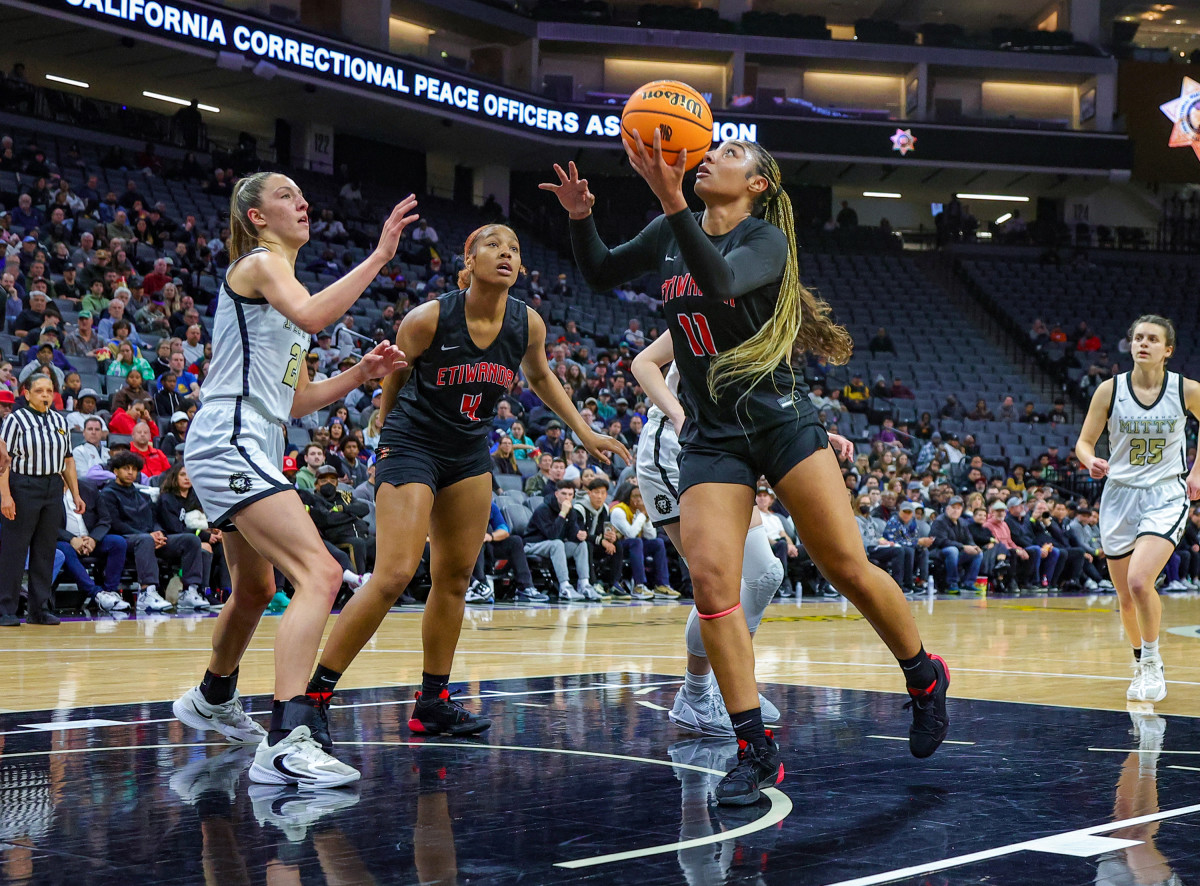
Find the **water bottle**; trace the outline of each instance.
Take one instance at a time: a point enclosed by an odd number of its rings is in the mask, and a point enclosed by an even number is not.
[[[936,594],[936,587],[934,579],[932,575],[927,577],[926,584],[926,593],[932,596]]]

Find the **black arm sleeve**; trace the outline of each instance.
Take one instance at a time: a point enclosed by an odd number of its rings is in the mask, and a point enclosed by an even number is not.
[[[661,217],[654,220],[629,242],[610,250],[599,237],[593,216],[580,220],[570,220],[570,231],[574,257],[585,279],[593,289],[609,289],[621,283],[658,269],[658,244],[662,223]]]
[[[727,255],[722,255],[704,232],[692,211],[688,209],[674,214],[666,218],[689,271],[705,299],[723,302],[733,299],[780,279],[784,270],[789,246],[783,231],[773,225],[762,225]]]

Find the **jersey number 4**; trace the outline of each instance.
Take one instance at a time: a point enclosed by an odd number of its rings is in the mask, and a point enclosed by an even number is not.
[[[678,319],[693,355],[700,357],[705,356],[716,356],[718,353],[707,318],[703,313],[679,314]]]
[[[482,394],[463,395],[460,410],[462,414],[472,421],[481,421],[476,413],[481,404],[482,398]]]

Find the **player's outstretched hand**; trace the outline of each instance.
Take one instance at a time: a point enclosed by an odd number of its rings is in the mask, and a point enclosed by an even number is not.
[[[1200,480],[1194,477],[1189,472],[1186,482],[1188,497],[1189,501],[1195,501],[1200,500]]]
[[[838,434],[832,433],[828,433],[828,438],[831,446],[835,454],[840,460],[849,461],[853,459],[854,455],[854,444],[848,439]]]
[[[1107,460],[1099,458],[1094,458],[1089,469],[1089,474],[1092,479],[1102,479],[1107,476],[1109,469],[1109,464]]]
[[[619,455],[628,464],[633,464],[633,458],[626,447],[618,440],[610,436],[596,434],[592,432],[581,441],[588,452],[605,464],[611,464],[610,452]]]
[[[570,161],[566,172],[556,163],[553,167],[559,179],[559,183],[540,183],[539,189],[553,192],[572,218],[578,220],[586,218],[591,212],[596,199],[589,189],[587,179],[580,179],[576,164]]]
[[[652,151],[647,151],[639,133],[635,132],[635,147],[631,147],[627,141],[623,140],[623,144],[630,163],[634,170],[645,180],[662,204],[665,212],[669,214],[686,207],[686,201],[683,196],[683,181],[686,170],[686,150],[680,151],[674,164],[667,163],[662,152],[661,130],[656,129],[654,133]]]
[[[374,347],[371,351],[364,355],[359,364],[362,368],[365,379],[378,379],[386,376],[398,369],[403,369],[408,365],[403,351],[385,340]]]
[[[417,205],[416,195],[411,194],[395,206],[392,212],[381,228],[379,243],[375,251],[376,256],[384,262],[390,262],[395,255],[399,240],[403,231],[406,227],[419,219],[419,214],[412,214]]]

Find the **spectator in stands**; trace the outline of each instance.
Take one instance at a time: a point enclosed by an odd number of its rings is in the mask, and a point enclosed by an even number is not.
[[[558,482],[564,479],[566,467],[565,460],[560,457],[553,457],[549,453],[541,452],[538,463],[539,471],[527,479],[524,488],[526,495],[543,495],[547,497],[556,489]]]
[[[67,416],[68,426],[72,429],[83,430],[87,419],[93,417],[100,419],[103,429],[107,432],[107,427],[97,412],[99,395],[94,389],[83,388],[76,399],[75,410]]]
[[[946,503],[945,511],[934,520],[931,526],[933,548],[939,552],[946,569],[947,594],[958,594],[964,587],[971,588],[977,578],[982,562],[982,549],[974,543],[970,528],[961,520],[964,502],[960,496],[953,496]]]
[[[633,599],[650,599],[655,597],[667,599],[679,598],[679,593],[670,587],[665,541],[660,538],[648,515],[640,489],[627,480],[616,492],[614,503],[610,512],[610,519],[620,539],[620,546],[625,559],[630,565],[634,584]],[[653,589],[648,588],[645,557],[652,557],[654,566]]]
[[[110,344],[115,339],[122,338],[118,333],[117,325],[122,322],[128,324],[128,333],[126,337],[136,346],[140,347],[142,343],[137,330],[126,316],[127,310],[126,306],[130,296],[129,290],[124,287],[118,287],[109,303],[106,315],[99,323],[96,330],[99,337]]]
[[[922,590],[929,573],[929,551],[935,540],[930,536],[922,537],[915,519],[915,503],[907,501],[899,505],[896,512],[886,522],[883,537],[901,547],[903,561],[900,565],[903,577],[901,588],[915,593]]]
[[[1091,397],[1099,386],[1105,379],[1103,367],[1094,363],[1089,366],[1087,373],[1080,378],[1079,383],[1079,391],[1081,396],[1085,399],[1090,401]]]
[[[172,462],[182,458],[184,450],[189,420],[188,414],[182,410],[171,413],[168,428],[159,441],[158,446],[167,459]]]
[[[502,434],[496,449],[492,455],[493,467],[493,472],[503,475],[513,475],[520,476],[520,470],[514,455],[512,438],[507,434]]]
[[[848,229],[858,227],[858,217],[856,211],[844,199],[841,203],[841,208],[836,217],[836,226],[840,229]]]
[[[98,501],[99,519],[112,532],[122,536],[133,553],[140,589],[137,605],[138,610],[158,611],[172,607],[158,592],[160,572],[159,560],[179,561],[183,572],[184,593],[180,600],[202,600],[199,591],[203,576],[201,538],[190,532],[167,535],[157,521],[150,498],[139,490],[135,484],[144,464],[141,457],[131,452],[116,452],[109,465],[115,477],[102,488]]]
[[[514,456],[520,461],[529,458],[537,448],[533,441],[526,435],[524,422],[518,419],[509,427],[509,435],[513,440]]]
[[[903,384],[903,380],[899,375],[893,378],[889,396],[894,399],[907,399],[911,400],[915,399],[915,395],[912,390]]]
[[[861,373],[856,372],[852,375],[851,380],[842,390],[841,401],[850,413],[867,413],[870,392],[862,378]]]
[[[42,328],[45,324],[48,299],[44,292],[33,291],[28,294],[28,305],[16,318],[13,324],[13,334],[19,337],[23,337],[33,330]]]
[[[574,508],[581,513],[584,528],[587,533],[591,560],[592,589],[599,600],[613,597],[628,598],[619,586],[622,576],[623,559],[616,528],[612,525],[607,500],[610,485],[606,477],[593,477],[582,489],[583,494],[576,493]]]
[[[574,508],[575,487],[568,481],[560,480],[555,484],[553,498],[549,497],[532,513],[525,535],[525,550],[528,555],[548,557],[559,585],[558,596],[561,601],[577,601],[587,599],[591,595],[588,539],[581,512]],[[576,588],[571,588],[567,560],[568,555],[574,559],[578,579]]]
[[[317,347],[315,352],[319,357],[319,369],[327,373],[336,367],[337,362],[341,356],[337,348],[332,346],[332,337],[330,333],[322,331],[317,336]]]
[[[115,238],[125,241],[132,240],[135,236],[134,230],[128,222],[128,214],[124,209],[115,211],[113,221],[109,222],[105,227],[105,235],[110,241]]]
[[[149,420],[141,420],[136,423],[132,432],[130,450],[144,461],[141,473],[148,478],[152,478],[166,472],[171,467],[170,462],[163,452],[153,445],[154,431]]]
[[[123,536],[108,532],[108,527],[99,523],[96,507],[99,492],[95,485],[85,480],[79,480],[80,496],[85,504],[85,514],[76,514],[69,491],[64,488],[64,523],[58,531],[57,550],[62,554],[64,568],[81,591],[104,612],[129,610],[129,605],[120,596],[120,579],[126,558],[127,546]],[[80,557],[93,557],[103,569],[101,584],[97,585]]]
[[[974,408],[966,417],[973,421],[995,421],[995,414],[989,409],[988,409],[985,398],[979,398]]]
[[[937,431],[932,422],[932,415],[928,412],[922,412],[916,425],[912,432],[913,437],[919,440],[929,441]]]
[[[966,412],[954,394],[947,395],[945,403],[939,411],[939,418],[960,421],[964,420],[966,416]]]
[[[1007,395],[1003,398],[997,418],[1000,421],[1010,422],[1019,420],[1012,395]]]
[[[1073,547],[1078,547],[1084,551],[1084,574],[1102,588],[1112,588],[1112,583],[1108,576],[1108,567],[1101,540],[1101,536],[1098,524],[1098,512],[1088,507],[1082,507],[1077,510],[1075,519],[1070,523],[1069,532]],[[1185,539],[1188,532],[1196,523],[1195,515],[1190,519],[1189,527],[1185,527]],[[1194,515],[1198,509],[1193,508]]]
[[[646,343],[645,337],[640,328],[640,321],[636,318],[630,318],[627,330],[622,334],[623,341],[628,344],[632,351],[636,353],[643,349]]]
[[[1071,420],[1066,411],[1065,401],[1060,397],[1056,397],[1051,410],[1046,417],[1050,423],[1059,424],[1070,424]]]
[[[110,457],[109,449],[103,438],[105,430],[102,420],[96,416],[89,416],[84,420],[82,425],[84,441],[73,448],[72,453],[75,463],[76,473],[81,477],[85,475],[91,467],[100,464],[107,464]]]
[[[10,211],[10,220],[13,225],[29,231],[39,228],[43,222],[41,214],[33,205],[32,197],[28,194],[22,194],[18,197],[17,206]],[[37,242],[35,238],[27,236],[23,242]]]
[[[223,538],[222,532],[210,524],[183,464],[178,462],[162,475],[159,498],[156,504],[155,513],[159,524],[168,537],[174,534],[192,533],[201,540],[201,586],[229,589],[231,585],[222,546]],[[209,602],[202,593],[188,599],[181,596],[177,604],[179,609],[209,609]]]
[[[136,370],[141,373],[143,380],[149,379],[153,381],[154,375],[148,362],[143,358],[135,355],[133,344],[128,341],[123,341],[116,347],[116,358],[108,361],[105,372],[108,377],[127,377],[131,371]]]
[[[973,544],[983,552],[978,574],[987,577],[994,590],[998,592],[1002,589],[1009,572],[1009,567],[1007,549],[999,543],[986,525],[988,510],[981,502],[973,505],[971,522],[967,525]]]
[[[538,449],[543,452],[547,452],[556,457],[561,457],[563,453],[563,442],[562,423],[555,419],[547,424],[545,433],[539,437],[536,444]]]
[[[182,344],[182,352],[188,366],[197,365],[205,358],[205,352],[203,338],[203,329],[198,321],[187,326]],[[189,314],[196,314],[194,308]]]
[[[466,602],[491,602],[494,592],[485,579],[487,575],[500,561],[506,561],[512,569],[517,583],[516,600],[526,602],[545,602],[549,598],[536,590],[525,553],[525,544],[522,536],[512,534],[510,528],[497,504],[492,501],[488,526],[467,594]]]
[[[1046,416],[1036,411],[1035,405],[1031,400],[1024,404],[1023,412],[1019,419],[1020,423],[1028,423],[1030,424],[1043,423],[1047,421]]]
[[[166,258],[159,258],[154,261],[153,271],[143,279],[143,288],[146,295],[151,297],[159,294],[166,285],[172,282],[173,277],[169,274],[170,268]]]
[[[1008,516],[1004,519],[1013,544],[1028,555],[1025,579],[1028,587],[1048,587],[1050,576],[1054,574],[1060,554],[1048,540],[1039,544],[1035,537],[1028,515],[1028,508],[1023,500],[1014,496],[1008,499],[1007,504]],[[1019,552],[1018,559],[1023,559]]]
[[[361,445],[355,437],[348,437],[341,447],[340,457],[345,468],[343,475],[348,486],[356,487],[367,480],[367,468],[361,457]]]
[[[326,464],[317,469],[310,513],[315,524],[323,539],[337,546],[349,546],[352,550],[353,571],[359,574],[366,574],[374,561],[374,539],[370,537],[367,525],[364,519],[370,512],[369,505],[338,489],[338,469],[330,464]]]
[[[112,410],[121,409],[128,412],[134,402],[143,402],[152,413],[156,408],[153,396],[150,391],[146,388],[141,371],[135,368],[130,370],[125,377],[125,383],[113,396],[111,402]]]
[[[128,411],[121,409],[113,410],[109,420],[109,429],[111,433],[126,435],[131,435],[134,427],[139,420],[151,421],[152,417],[148,405],[144,402],[134,402]]]
[[[869,560],[887,571],[899,584],[902,578],[901,564],[905,558],[899,546],[883,537],[884,521],[872,516],[872,502],[869,494],[858,497],[858,513],[856,517],[861,538],[867,553]]]
[[[1068,519],[1068,508],[1065,501],[1055,498],[1049,505],[1043,519],[1043,523],[1055,546],[1060,552],[1060,569],[1057,584],[1061,590],[1077,590],[1084,585],[1084,569],[1087,563],[1084,550],[1072,541]]]
[[[793,538],[788,534],[781,517],[774,509],[776,505],[776,496],[769,486],[760,486],[756,489],[755,506],[759,513],[765,533],[773,553],[782,565],[785,577],[789,575],[789,562],[800,558],[800,549]],[[779,591],[782,597],[792,597],[796,592],[788,580],[784,580]]]
[[[432,247],[436,247],[439,241],[438,233],[428,222],[427,218],[420,218],[412,234],[412,240],[417,243]]]
[[[15,406],[15,397],[12,391],[5,388],[0,390],[0,422],[9,415],[11,414]]]
[[[873,357],[882,352],[896,354],[896,348],[894,342],[891,337],[887,332],[885,327],[879,327],[867,346]]]
[[[169,371],[175,378],[174,388],[181,396],[198,399],[200,392],[199,378],[193,373],[189,372],[186,367],[184,354],[180,350],[170,354],[168,361]]]
[[[92,356],[106,344],[97,333],[93,324],[93,317],[91,311],[83,310],[78,315],[76,327],[68,333],[64,345],[64,352],[71,356]]]
[[[317,472],[325,463],[326,459],[325,448],[320,443],[311,442],[304,449],[304,464],[297,472],[295,479],[296,487],[301,490],[312,491],[315,487]]]

